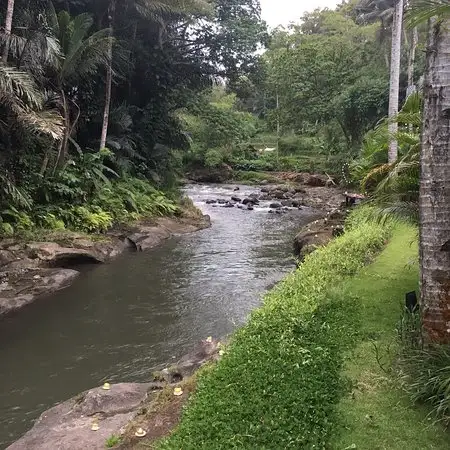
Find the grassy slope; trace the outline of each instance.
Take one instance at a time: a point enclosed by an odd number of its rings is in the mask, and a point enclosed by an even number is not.
[[[426,417],[426,412],[422,409],[413,407],[409,399],[389,372],[396,349],[396,327],[400,317],[400,310],[406,291],[417,290],[418,272],[417,265],[407,264],[417,257],[417,246],[414,241],[415,230],[401,225],[396,231],[389,246],[373,264],[365,269],[357,276],[343,285],[341,294],[356,296],[361,306],[361,329],[362,339],[346,363],[346,375],[352,380],[354,388],[352,394],[344,398],[339,407],[339,415],[343,420],[345,427],[338,435],[331,448],[341,449],[350,448],[373,450],[383,449],[402,450],[442,449],[450,448],[450,435],[445,433],[439,425],[433,425]],[[378,354],[383,370],[377,360],[374,346],[378,347]]]
[[[358,226],[326,247],[309,256],[300,269],[289,277],[266,297],[264,305],[253,314],[248,324],[236,333],[229,349],[217,368],[200,378],[197,393],[187,409],[180,425],[173,435],[159,444],[161,449],[310,449],[314,448],[419,449],[450,448],[445,433],[425,420],[425,413],[411,406],[407,398],[377,365],[370,339],[376,338],[381,346],[394,341],[396,323],[399,317],[400,304],[405,292],[416,287],[417,273],[406,265],[417,249],[410,245],[415,231],[405,226],[397,227],[391,243],[375,263],[367,268],[362,268],[383,244],[388,233],[377,224]],[[345,375],[357,383],[361,389],[348,396],[348,379],[342,376],[345,368]]]

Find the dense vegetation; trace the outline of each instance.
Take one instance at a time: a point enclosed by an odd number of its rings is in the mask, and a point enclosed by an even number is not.
[[[183,129],[178,111],[196,103],[197,94],[210,86],[214,79],[225,76],[232,81],[252,70],[255,50],[266,38],[264,24],[260,21],[258,1],[250,0],[209,2],[200,0],[185,1],[109,0],[96,1],[82,0],[10,0],[0,11],[0,22],[6,24],[0,36],[3,56],[0,66],[0,228],[3,235],[39,228],[72,228],[90,231],[103,231],[118,221],[127,221],[142,215],[171,213],[175,211],[174,197],[179,159],[175,151],[189,148],[189,139]]]
[[[335,10],[319,10],[306,14],[299,25],[294,24],[287,28],[278,28],[272,31],[267,49],[259,59],[252,72],[226,85],[205,92],[200,113],[197,104],[186,111],[191,119],[184,123],[185,130],[193,137],[194,144],[184,162],[190,167],[202,164],[207,167],[217,167],[225,163],[236,171],[306,171],[327,172],[347,182],[358,181],[366,176],[360,172],[352,178],[348,172],[348,167],[354,159],[359,157],[362,144],[371,138],[370,133],[387,114],[389,93],[389,48],[387,36],[391,26],[390,20],[380,21],[390,11],[387,3],[381,11],[379,4],[362,8],[361,3],[345,2]],[[424,69],[424,54],[416,54],[417,42],[407,42],[402,51],[402,71],[400,81],[400,105],[406,100],[407,93],[415,90],[414,81],[418,82]],[[378,148],[378,162],[387,162],[387,147]],[[211,128],[222,130],[210,141],[202,136],[211,136]],[[426,35],[418,31],[419,44],[424,45]]]

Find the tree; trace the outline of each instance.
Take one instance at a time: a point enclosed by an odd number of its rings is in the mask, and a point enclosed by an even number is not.
[[[427,68],[425,84],[424,115],[421,156],[420,209],[420,249],[421,271],[421,301],[424,338],[428,342],[450,343],[450,152],[450,127],[449,116],[450,94],[450,20],[434,21],[430,29],[427,56]]]
[[[8,58],[9,46],[9,38],[11,34],[12,28],[12,23],[14,11],[14,7],[15,1],[13,0],[8,0],[6,15],[5,24],[5,44],[3,50],[2,59],[4,63],[6,63]]]
[[[67,158],[69,141],[80,116],[80,109],[76,101],[77,90],[72,90],[73,84],[94,75],[100,66],[109,67],[111,55],[110,51],[112,38],[108,29],[103,29],[89,35],[90,30],[93,24],[93,18],[88,14],[81,14],[72,19],[65,10],[58,14],[54,32],[61,44],[60,60],[55,75],[55,81],[57,92],[60,97],[61,110],[65,125],[64,135],[59,147],[56,166],[61,167]]]
[[[376,40],[377,25],[359,25],[341,13],[324,10],[316,12],[305,17],[301,26],[296,26],[287,31],[276,30],[271,46],[264,56],[268,68],[267,87],[274,109],[278,92],[280,103],[279,119],[284,130],[292,130],[299,133],[318,132],[326,126],[332,129],[333,138],[342,142],[342,147],[347,150],[357,150],[363,134],[387,112],[386,104],[388,81],[382,61],[382,54]]]
[[[105,104],[103,116],[103,121],[100,142],[100,150],[105,149],[108,130],[109,123],[109,119],[111,100],[112,90],[113,66],[113,39],[114,31],[113,33],[114,20],[116,5],[115,0],[111,0],[109,6],[108,11],[108,15],[109,27],[111,35],[111,39],[108,50],[109,60],[107,67],[106,85]]]
[[[396,138],[396,134],[398,130],[398,124],[395,118],[398,113],[399,96],[400,74],[401,50],[402,33],[403,13],[403,0],[396,0],[392,32],[391,55],[390,80],[389,109],[388,115],[389,117],[389,132],[390,138],[388,154],[388,160],[390,164],[396,161],[398,157],[398,143]]]
[[[389,117],[389,129],[390,137],[388,153],[388,158],[390,163],[395,162],[398,156],[398,143],[396,137],[398,126],[396,119],[398,113],[399,101],[400,71],[402,39],[402,30],[404,3],[404,0],[362,0],[355,6],[359,14],[359,19],[366,23],[377,21],[381,21],[381,31],[380,35],[384,37],[384,32],[391,30],[390,82],[388,115]]]

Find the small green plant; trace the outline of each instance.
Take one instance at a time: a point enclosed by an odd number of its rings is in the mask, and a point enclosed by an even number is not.
[[[112,448],[119,444],[121,440],[120,436],[114,435],[114,434],[107,438],[105,444],[106,448]]]

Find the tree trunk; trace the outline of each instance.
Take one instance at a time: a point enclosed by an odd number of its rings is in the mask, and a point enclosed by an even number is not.
[[[407,95],[409,95],[415,91],[414,76],[415,60],[416,50],[418,43],[418,31],[416,26],[412,32],[412,36],[409,54],[408,63],[408,84]]]
[[[105,105],[104,109],[102,129],[100,143],[100,150],[105,149],[108,130],[112,90],[112,78],[113,72],[112,68],[113,54],[113,22],[115,10],[115,0],[111,0],[108,13],[109,15],[109,22],[111,41],[109,45],[109,62],[107,68],[105,101]]]
[[[424,89],[424,120],[423,124],[421,158],[420,211],[421,303],[423,323],[423,336],[425,343],[450,343],[450,150],[450,20],[436,22],[430,28],[426,77]]]
[[[58,153],[55,166],[53,172],[55,173],[57,169],[62,167],[67,160],[68,152],[68,147],[69,139],[71,131],[70,116],[70,109],[68,105],[67,98],[63,89],[61,89],[61,97],[63,109],[64,127],[64,133],[59,146]]]
[[[5,34],[6,40],[5,45],[3,49],[2,58],[3,62],[6,63],[8,58],[9,48],[9,38],[11,34],[12,28],[12,22],[14,10],[14,6],[15,0],[8,0],[6,15],[5,26]]]
[[[399,92],[400,72],[401,50],[402,27],[403,17],[403,0],[396,0],[392,32],[391,56],[390,79],[389,110],[389,145],[388,160],[391,164],[396,161],[398,156],[398,145],[396,137],[398,130],[398,124],[395,118],[398,114]]]

